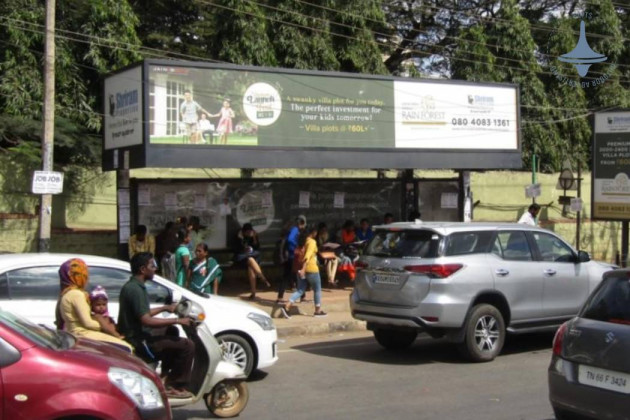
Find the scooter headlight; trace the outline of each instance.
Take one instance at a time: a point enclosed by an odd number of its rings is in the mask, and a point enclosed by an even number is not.
[[[108,376],[111,383],[117,387],[139,407],[146,409],[151,409],[165,407],[158,388],[152,380],[140,374],[130,370],[113,367],[109,367]]]
[[[176,311],[177,315],[181,317],[186,317],[190,318],[195,321],[200,322],[204,321],[206,317],[203,307],[199,304],[195,302],[188,300],[182,300],[177,306]]]

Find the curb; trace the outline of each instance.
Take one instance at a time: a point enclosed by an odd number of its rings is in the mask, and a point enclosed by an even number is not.
[[[308,324],[306,325],[284,326],[277,328],[277,334],[279,338],[285,338],[293,336],[322,335],[339,332],[361,331],[366,330],[366,323],[363,321],[353,320],[351,321],[342,321],[336,322]]]

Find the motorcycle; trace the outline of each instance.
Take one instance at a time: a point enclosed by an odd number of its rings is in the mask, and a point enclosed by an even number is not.
[[[195,343],[194,367],[189,388],[194,397],[182,399],[169,399],[170,407],[178,407],[193,404],[203,398],[207,408],[215,416],[224,418],[238,416],[246,407],[249,397],[248,387],[246,381],[247,377],[241,368],[224,357],[224,348],[213,335],[204,322],[205,314],[202,307],[198,304],[187,299],[183,298],[177,305],[175,312],[179,317],[187,317],[193,320],[190,326],[181,326],[187,337]]]

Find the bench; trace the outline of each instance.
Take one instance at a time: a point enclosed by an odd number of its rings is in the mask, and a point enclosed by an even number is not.
[[[247,274],[247,270],[244,266],[234,263],[233,258],[233,251],[224,249],[222,250],[211,250],[210,255],[218,261],[223,273],[224,281],[237,280],[241,279],[246,282],[248,281]],[[267,279],[273,284],[275,280],[279,280],[282,273],[283,267],[274,263],[273,258],[274,248],[260,248],[261,256],[259,264]]]

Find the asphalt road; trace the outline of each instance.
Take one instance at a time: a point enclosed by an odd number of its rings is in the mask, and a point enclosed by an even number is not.
[[[411,348],[398,352],[388,352],[376,344],[369,331],[322,337],[292,338],[280,344],[278,363],[249,382],[250,396],[249,403],[239,419],[392,419],[496,420],[501,419],[532,420],[550,420],[554,418],[547,396],[546,370],[550,359],[552,334],[539,334],[508,338],[503,354],[491,363],[475,364],[464,363],[453,345],[421,335]],[[174,419],[197,419],[211,417],[202,402],[192,406],[174,409]]]

